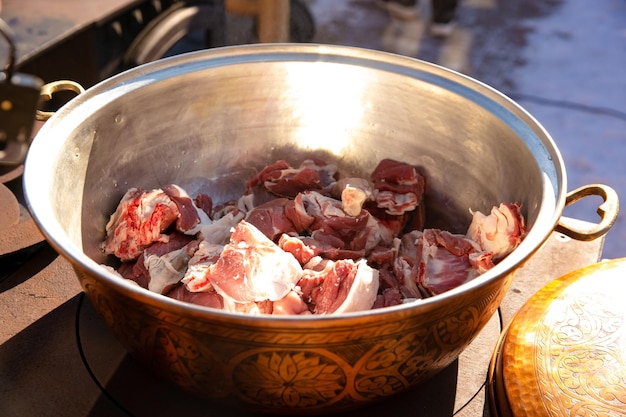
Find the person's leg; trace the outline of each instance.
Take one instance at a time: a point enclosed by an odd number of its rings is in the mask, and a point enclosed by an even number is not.
[[[458,4],[458,0],[431,0],[432,8],[432,21],[436,23],[450,23],[455,19],[456,11]]]
[[[456,16],[456,10],[458,6],[458,0],[431,0],[432,8],[432,12],[430,29],[430,33],[435,36],[444,37],[451,35],[454,30],[454,23]]]
[[[417,4],[417,0],[382,0],[389,3],[394,3],[399,4],[405,6],[416,6]]]
[[[391,17],[396,19],[405,20],[414,20],[418,18],[418,10],[417,8],[418,0],[383,0],[385,7],[389,12]]]
[[[389,13],[390,21],[382,35],[381,43],[384,50],[408,56],[416,56],[419,49],[420,40],[425,29],[426,24],[423,19],[419,19],[418,0],[387,0],[383,3],[385,8]]]

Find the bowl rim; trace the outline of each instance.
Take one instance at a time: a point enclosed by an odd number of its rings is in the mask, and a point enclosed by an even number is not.
[[[461,294],[508,275],[521,265],[542,246],[556,226],[564,208],[567,187],[564,163],[556,144],[544,127],[523,107],[501,92],[474,78],[423,60],[359,47],[319,44],[254,44],[222,47],[182,54],[141,65],[99,82],[68,102],[45,123],[32,141],[25,163],[23,178],[26,204],[33,218],[48,242],[75,267],[112,285],[118,292],[163,308],[193,313],[198,318],[210,318],[221,317],[249,322],[263,321],[281,323],[324,321],[337,321],[375,315],[403,314],[427,308],[444,300],[456,298]],[[126,93],[165,79],[215,67],[255,63],[288,61],[323,62],[360,66],[399,73],[444,86],[457,92],[469,95],[497,113],[517,130],[525,132],[533,147],[530,152],[543,158],[537,161],[543,180],[543,200],[535,221],[521,245],[493,268],[467,283],[441,294],[417,301],[379,309],[333,315],[305,315],[281,316],[232,313],[180,301],[149,291],[123,279],[102,267],[86,255],[69,237],[54,218],[49,200],[40,197],[49,194],[51,187],[51,176],[42,176],[40,172],[52,172],[54,158],[48,157],[59,153],[64,138],[55,131],[79,126],[85,115],[94,112],[106,102],[115,100]]]

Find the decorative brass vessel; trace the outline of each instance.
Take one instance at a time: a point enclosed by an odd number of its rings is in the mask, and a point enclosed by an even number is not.
[[[74,265],[86,294],[120,341],[147,367],[187,390],[224,403],[271,413],[319,414],[360,407],[420,383],[452,363],[494,314],[516,272],[556,228],[575,232],[560,221],[567,197],[564,167],[559,151],[546,131],[527,112],[499,92],[466,76],[418,60],[375,51],[327,45],[270,45],[264,44],[217,49],[178,56],[143,65],[100,83],[69,102],[44,125],[33,142],[26,162],[24,178],[28,206],[49,242]],[[263,317],[226,313],[183,303],[152,293],[123,280],[99,265],[107,261],[97,247],[104,237],[104,226],[123,193],[132,186],[146,188],[175,183],[192,190],[198,178],[222,178],[217,194],[225,200],[241,195],[243,179],[277,158],[297,162],[312,155],[335,163],[348,175],[368,174],[382,158],[393,158],[417,165],[428,181],[425,196],[429,226],[464,233],[471,219],[470,209],[485,212],[501,202],[520,202],[530,231],[519,248],[496,267],[471,282],[436,297],[389,308],[335,316]],[[617,198],[609,187],[593,186],[581,192],[603,195],[602,220],[594,230],[576,232],[591,239],[608,231],[617,216]]]
[[[624,302],[626,259],[616,259],[602,262],[579,269],[549,283],[524,304],[502,335],[494,353],[489,373],[489,388],[492,414],[499,417],[552,417],[588,415],[619,417],[626,415],[626,306]]]

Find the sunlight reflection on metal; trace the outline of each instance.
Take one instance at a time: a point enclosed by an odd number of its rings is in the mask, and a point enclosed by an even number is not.
[[[327,63],[318,63],[318,65],[291,65],[287,77],[288,95],[291,91],[298,92],[291,98],[294,120],[300,127],[295,131],[299,141],[303,146],[311,148],[324,148],[337,155],[342,154],[346,147],[350,145],[352,132],[363,124],[363,114],[368,105],[366,95],[368,83],[366,76],[372,72],[361,68]]]

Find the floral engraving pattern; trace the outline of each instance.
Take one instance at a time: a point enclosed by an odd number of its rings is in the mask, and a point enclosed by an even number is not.
[[[403,336],[398,339],[387,339],[374,346],[360,361],[355,382],[355,394],[363,398],[372,399],[380,398],[409,387],[414,379],[422,378],[436,358],[437,350],[431,350],[426,347],[427,333],[424,329]]]
[[[220,360],[213,352],[206,348],[189,334],[175,331],[167,328],[157,328],[152,366],[159,370],[167,378],[184,389],[202,395],[210,394],[215,397],[223,397],[227,392],[225,382],[225,372]]]
[[[595,287],[591,292],[569,293],[566,302],[557,302],[565,297],[559,297],[548,309],[546,320],[540,327],[535,337],[535,364],[539,376],[538,387],[542,395],[544,406],[555,416],[595,417],[626,416],[626,341],[624,330],[626,311],[623,301],[616,301],[615,297],[609,294],[600,292]]]
[[[295,408],[313,407],[335,401],[341,398],[341,394],[346,384],[346,376],[341,367],[337,365],[335,361],[317,352],[310,353],[299,351],[276,351],[255,352],[244,358],[236,360],[233,370],[234,380],[234,385],[245,400],[258,403],[264,406],[275,406]]]

